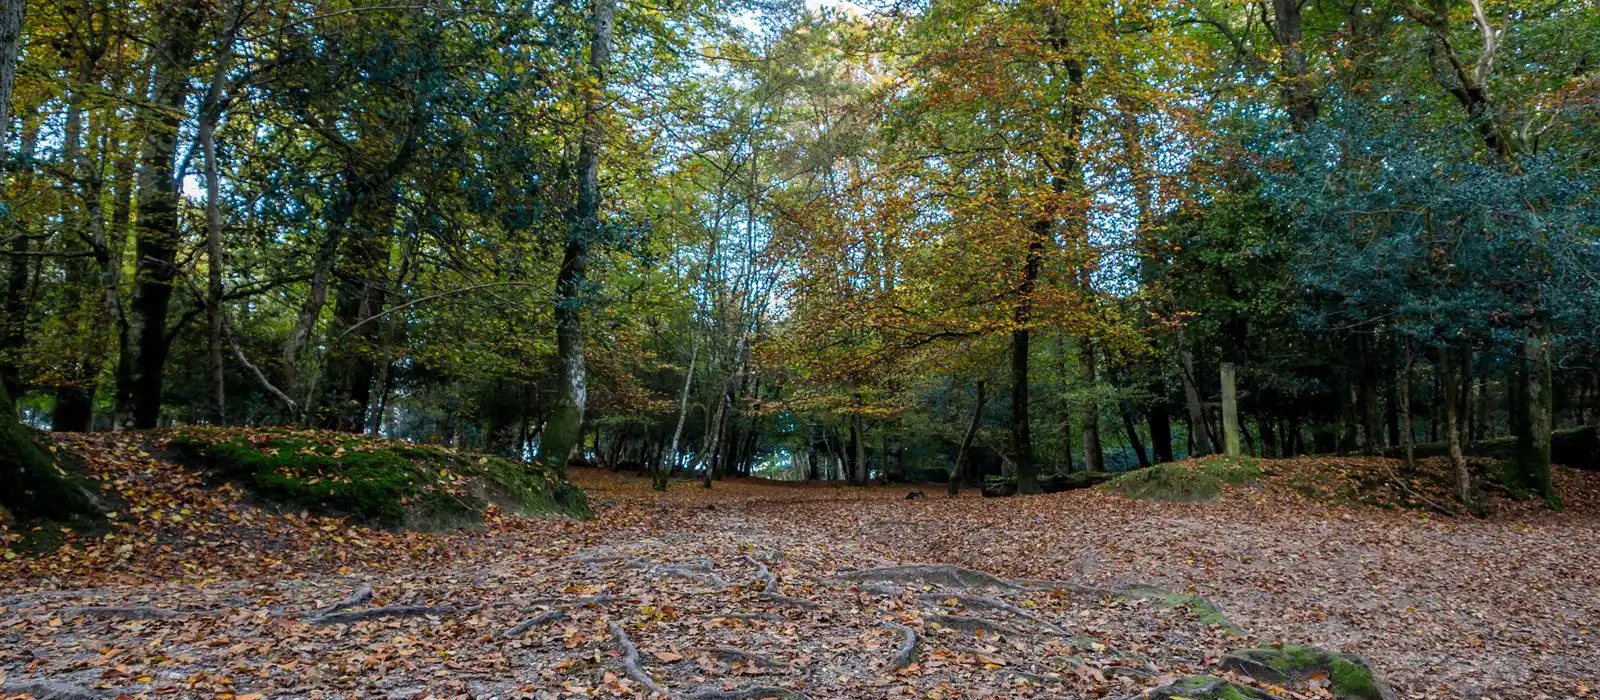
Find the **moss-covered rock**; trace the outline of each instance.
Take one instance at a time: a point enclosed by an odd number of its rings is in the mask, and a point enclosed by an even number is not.
[[[495,456],[464,453],[442,447],[415,445],[323,430],[186,428],[166,434],[165,446],[182,462],[240,484],[262,501],[329,514],[348,515],[365,523],[421,529],[437,529],[477,524],[489,505],[520,515],[559,515],[585,518],[589,512],[585,497],[579,489],[540,466]]]
[[[1201,459],[1162,464],[1125,473],[1106,484],[1107,488],[1130,498],[1185,503],[1201,503],[1214,501],[1221,496],[1226,485],[1245,485],[1255,482],[1263,473],[1257,460],[1253,458],[1216,456]]]
[[[1236,650],[1225,655],[1220,663],[1221,668],[1239,673],[1259,681],[1278,684],[1296,683],[1316,679],[1328,684],[1327,689],[1339,700],[1394,700],[1395,694],[1375,672],[1367,661],[1356,655],[1332,652],[1316,648],[1291,645]]]
[[[1272,696],[1257,689],[1232,683],[1218,677],[1209,675],[1197,675],[1183,678],[1175,682],[1152,691],[1145,697],[1155,700],[1272,700]]]

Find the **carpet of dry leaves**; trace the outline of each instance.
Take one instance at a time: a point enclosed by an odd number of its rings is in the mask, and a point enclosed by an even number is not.
[[[50,556],[18,555],[0,562],[0,677],[13,692],[233,698],[640,697],[652,686],[678,698],[1131,697],[1185,674],[1205,671],[1228,649],[1265,643],[1302,643],[1359,653],[1372,661],[1405,698],[1593,698],[1600,679],[1600,578],[1600,474],[1562,470],[1563,512],[1503,501],[1486,521],[1327,503],[1284,488],[1239,489],[1212,505],[1149,504],[1095,491],[1005,499],[929,497],[906,501],[907,486],[859,488],[736,480],[707,491],[686,483],[655,494],[644,479],[578,469],[598,516],[586,522],[493,518],[483,530],[436,535],[374,531],[333,519],[256,509],[238,490],[210,488],[191,473],[159,460],[133,435],[69,437],[59,447],[80,454],[120,506],[110,533],[68,536],[71,544]],[[1075,586],[982,590],[919,582],[868,583],[841,577],[850,572],[908,562],[944,562],[1020,579],[1070,580]],[[1241,637],[1160,600],[1106,595],[1136,582],[1203,594],[1248,632]],[[1282,697],[1319,697],[1314,688],[1267,688]],[[917,644],[903,669],[896,662],[912,638]],[[1274,470],[1331,468],[1311,461]]]

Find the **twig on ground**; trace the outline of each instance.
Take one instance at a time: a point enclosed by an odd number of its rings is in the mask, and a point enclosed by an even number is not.
[[[112,606],[82,606],[62,609],[64,613],[94,617],[108,617],[135,620],[165,619],[182,616],[186,614],[199,614],[160,608],[141,606],[116,607]]]
[[[776,686],[764,686],[756,685],[727,691],[713,690],[696,692],[685,696],[685,700],[764,700],[768,698],[778,698],[782,700],[809,700],[809,696],[801,692]]]

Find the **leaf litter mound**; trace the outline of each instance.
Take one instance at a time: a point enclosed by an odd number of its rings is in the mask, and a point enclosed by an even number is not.
[[[1600,669],[1589,639],[1600,593],[1584,574],[1597,562],[1593,502],[1570,497],[1565,513],[1532,511],[1486,522],[1318,504],[1297,491],[1249,488],[1207,505],[1152,504],[1093,490],[1018,499],[904,500],[904,488],[851,488],[730,480],[709,491],[681,483],[659,495],[643,479],[579,469],[597,516],[586,522],[489,516],[484,528],[445,534],[400,533],[361,527],[339,519],[258,510],[236,490],[207,488],[198,477],[110,437],[62,445],[83,452],[90,471],[128,504],[105,535],[75,535],[54,555],[22,555],[0,564],[0,667],[8,694],[155,697],[641,697],[652,693],[677,698],[1138,697],[1203,672],[1276,697],[1329,697],[1326,679],[1317,675],[1277,685],[1245,678],[1219,666],[1228,651],[1286,641],[1363,654],[1408,697],[1583,697]],[[1562,473],[1562,488],[1581,493],[1593,475]]]

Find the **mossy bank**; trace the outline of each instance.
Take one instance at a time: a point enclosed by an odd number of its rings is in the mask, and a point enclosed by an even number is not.
[[[183,428],[155,434],[158,441],[180,463],[241,485],[262,503],[332,515],[346,515],[359,522],[386,527],[431,530],[477,525],[490,505],[516,515],[585,518],[590,512],[583,492],[543,466],[490,455],[472,454],[438,446],[418,445],[330,431],[284,429]]]

